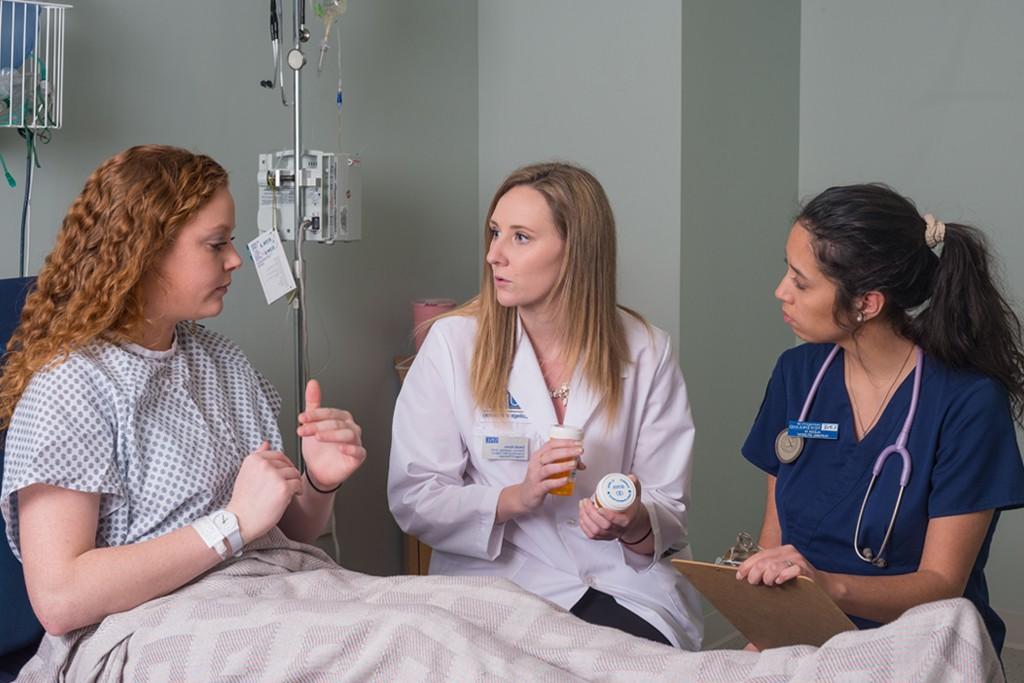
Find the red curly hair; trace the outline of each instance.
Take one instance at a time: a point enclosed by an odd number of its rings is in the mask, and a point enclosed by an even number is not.
[[[124,341],[140,333],[144,318],[143,282],[145,274],[151,273],[180,230],[228,181],[227,171],[212,158],[175,147],[147,145],[126,149],[101,164],[90,176],[66,214],[55,245],[38,274],[34,289],[27,297],[19,323],[8,344],[0,377],[0,430],[8,426],[15,407],[34,374],[52,362],[62,362],[72,352],[100,338]]]

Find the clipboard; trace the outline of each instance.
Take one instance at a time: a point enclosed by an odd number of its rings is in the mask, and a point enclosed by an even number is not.
[[[853,623],[820,587],[804,575],[777,586],[755,585],[735,579],[736,567],[689,560],[673,559],[671,564],[682,574],[753,644],[760,649],[799,645],[819,646],[836,634],[857,628]]]

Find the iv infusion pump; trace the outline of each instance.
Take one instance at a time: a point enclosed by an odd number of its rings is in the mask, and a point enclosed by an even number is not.
[[[304,240],[328,243],[357,241],[362,235],[360,158],[356,155],[338,154],[309,150],[303,154],[299,173],[295,172],[294,153],[291,149],[259,155],[259,208],[257,214],[257,222],[260,233],[277,229],[283,241],[295,239],[294,208],[297,187],[304,195],[304,213],[302,221],[306,226]]]

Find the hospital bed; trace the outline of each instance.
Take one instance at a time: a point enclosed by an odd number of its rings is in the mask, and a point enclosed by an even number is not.
[[[171,594],[106,618],[99,626],[80,629],[61,638],[45,636],[38,655],[21,670],[25,683],[90,680],[104,681],[303,680],[344,681],[573,681],[774,682],[905,681],[998,683],[1004,677],[981,618],[971,603],[963,598],[917,606],[896,621],[881,628],[837,634],[820,648],[805,646],[778,648],[759,653],[729,650],[687,652],[588,623],[503,579],[490,577],[412,576],[372,576],[340,568],[320,549],[291,541],[275,529],[247,546],[245,553]]]

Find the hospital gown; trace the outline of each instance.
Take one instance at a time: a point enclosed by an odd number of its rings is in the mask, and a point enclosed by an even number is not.
[[[276,390],[251,365],[239,348],[216,332],[180,324],[170,351],[152,351],[136,345],[99,341],[72,353],[64,363],[53,364],[33,377],[17,405],[8,431],[0,509],[5,517],[7,538],[15,554],[19,556],[18,491],[37,482],[101,495],[96,547],[125,545],[164,535],[228,504],[241,461],[266,440],[277,450],[282,444],[276,420],[281,404]]]

